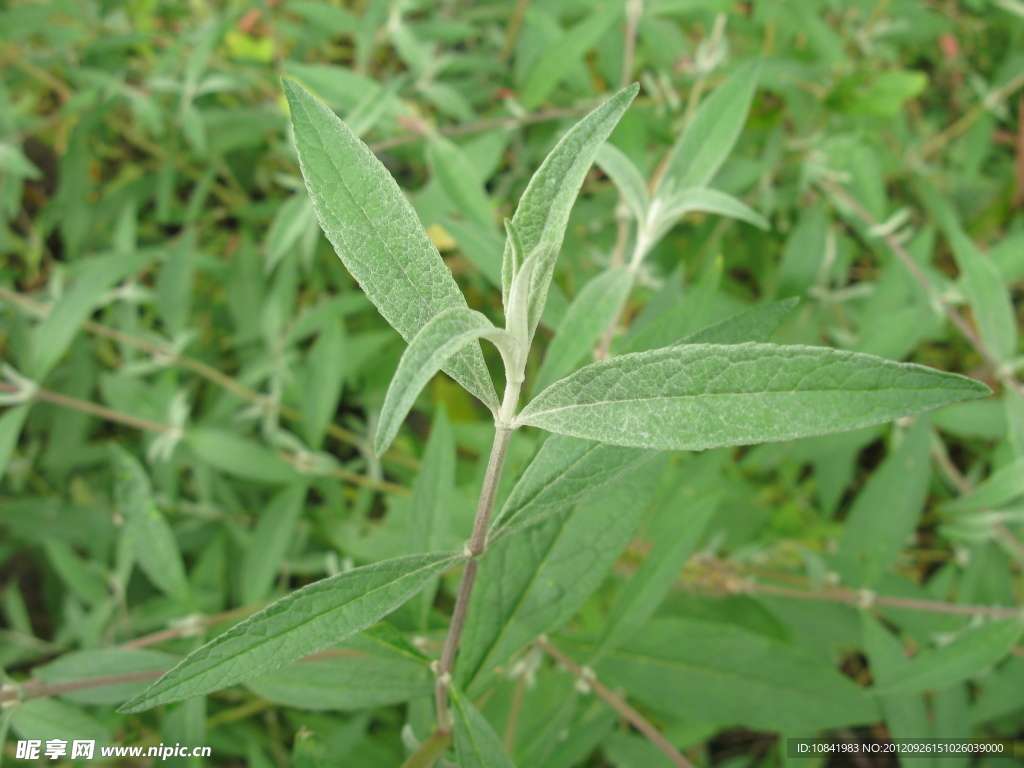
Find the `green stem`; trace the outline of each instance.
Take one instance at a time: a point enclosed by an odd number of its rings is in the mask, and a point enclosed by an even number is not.
[[[451,742],[451,734],[436,729],[403,764],[401,768],[432,768]]]

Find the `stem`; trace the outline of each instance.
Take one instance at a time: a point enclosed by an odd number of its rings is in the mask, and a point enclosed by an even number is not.
[[[591,670],[582,668],[569,657],[550,644],[545,638],[541,637],[537,642],[538,646],[553,659],[566,668],[575,676],[586,683],[596,695],[651,741],[654,745],[666,755],[672,763],[680,768],[693,768],[692,764],[662,735],[652,723],[620,697],[597,680]]]
[[[435,696],[439,732],[450,732],[451,724],[448,708],[447,686],[450,680],[454,661],[465,625],[468,607],[479,568],[479,557],[485,552],[487,532],[512,431],[505,427],[497,426],[488,465],[482,487],[472,534],[468,549],[470,555],[459,590],[449,632],[446,638],[437,672]],[[517,400],[519,387],[506,388],[506,399],[501,409],[504,413],[513,389]]]
[[[997,360],[971,325],[940,293],[936,292],[921,268],[899,240],[892,233],[883,232],[880,236],[911,276],[941,310],[967,341],[981,356],[992,370],[995,377],[1006,387],[1014,390],[1019,396],[1024,397],[1024,384],[1018,379]],[[859,200],[838,184],[826,183],[823,186],[826,192],[830,193],[868,227],[878,227],[878,222]]]
[[[430,768],[434,765],[450,744],[451,740],[451,734],[436,729],[403,764],[401,768]]]

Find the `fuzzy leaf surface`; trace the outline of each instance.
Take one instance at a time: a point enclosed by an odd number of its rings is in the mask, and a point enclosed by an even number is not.
[[[640,171],[628,156],[614,145],[605,143],[600,149],[596,157],[596,164],[612,179],[637,222],[645,219],[649,201],[646,183]]]
[[[537,380],[535,392],[545,388],[576,368],[578,364],[586,358],[610,323],[617,318],[632,286],[633,278],[631,271],[624,266],[604,271],[586,284],[571,304],[546,352]]]
[[[544,443],[515,486],[501,511],[492,523],[492,537],[496,539],[538,523],[553,515],[587,499],[615,480],[643,465],[656,455],[656,451],[620,447],[559,435],[551,435]]]
[[[276,669],[294,660],[329,647],[372,625],[410,599],[440,573],[462,558],[452,552],[401,557],[344,572],[303,587],[255,614],[193,652],[146,691],[121,707],[121,712],[134,712],[212,692]]]
[[[667,450],[692,450],[780,441],[860,428],[958,401],[988,396],[990,388],[969,378],[913,364],[898,363],[867,355],[825,348],[752,343],[736,345],[686,345],[630,354],[589,365],[545,390],[522,411],[514,426],[532,425],[558,433],[619,445]]]
[[[761,229],[766,230],[770,228],[766,218],[742,201],[728,194],[715,189],[704,187],[686,188],[675,195],[657,212],[657,223],[651,236],[656,241],[663,237],[681,217],[689,213],[700,212],[716,214],[743,221]]]
[[[697,344],[701,343],[720,344],[738,344],[748,342],[768,342],[777,330],[786,316],[792,312],[799,302],[799,298],[793,297],[742,312],[727,319],[706,327],[687,336],[677,343],[684,344]]]
[[[693,120],[673,147],[659,189],[677,190],[687,187],[702,187],[710,182],[732,150],[743,128],[757,84],[760,68],[759,62],[751,62],[740,69],[705,101],[694,116]]]
[[[345,265],[386,320],[407,340],[411,339],[433,317],[446,309],[467,307],[466,300],[398,184],[369,149],[330,109],[287,78],[283,83],[290,108],[300,166],[322,228]],[[478,345],[472,345],[447,363],[445,370],[477,398],[494,410],[499,403]]]
[[[495,336],[500,332],[482,313],[466,308],[449,308],[430,319],[413,338],[402,356],[385,398],[380,417],[374,447],[378,456],[387,450],[423,387],[455,354],[484,336]]]
[[[666,464],[656,459],[626,475],[596,498],[554,515],[542,523],[502,539],[490,547],[483,562],[470,605],[457,671],[458,682],[472,695],[476,695],[498,667],[506,665],[509,658],[542,633],[557,629],[575,614],[606,575],[632,537],[640,519],[657,490],[658,482]]]
[[[638,92],[639,86],[635,84],[618,93],[591,112],[564,135],[535,173],[520,200],[512,221],[520,235],[525,255],[540,249],[538,263],[533,275],[530,296],[529,327],[531,340],[542,313],[572,206],[597,153]],[[503,301],[507,308],[513,277],[512,247],[506,242],[502,271]]]

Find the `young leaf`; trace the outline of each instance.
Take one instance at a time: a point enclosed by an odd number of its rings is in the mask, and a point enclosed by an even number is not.
[[[186,600],[189,592],[189,586],[176,537],[170,525],[157,508],[153,498],[150,482],[143,467],[135,458],[122,448],[114,446],[116,481],[115,492],[119,510],[125,521],[124,531],[139,566],[153,584],[170,597],[180,601]]]
[[[799,302],[797,296],[748,310],[695,332],[682,339],[678,344],[738,344],[746,342],[768,342],[777,330],[785,317],[793,311]]]
[[[656,452],[615,446],[558,435],[551,435],[543,444],[512,491],[502,510],[492,521],[490,539],[496,540],[511,533],[541,522],[550,516],[586,500],[615,480],[629,472],[634,471],[655,456]]]
[[[768,221],[759,213],[738,199],[721,191],[705,187],[694,187],[682,190],[664,202],[657,200],[658,208],[651,206],[651,215],[655,217],[656,223],[649,236],[652,241],[660,240],[675,224],[683,216],[692,212],[702,212],[718,214],[746,222],[766,231],[770,226]]]
[[[676,450],[693,450],[787,440],[860,428],[953,402],[988,396],[990,388],[969,378],[911,364],[897,363],[866,355],[825,348],[750,343],[738,345],[687,345],[625,355],[590,365],[546,389],[523,410],[513,426],[533,425],[558,433],[626,446]]]
[[[700,108],[673,148],[661,179],[656,197],[664,197],[663,190],[669,193],[688,187],[702,187],[710,183],[734,146],[743,128],[757,84],[761,64],[755,61],[744,66],[714,92]]]
[[[464,689],[475,695],[493,675],[496,667],[505,665],[508,659],[540,634],[557,628],[570,619],[598,586],[633,535],[636,526],[656,492],[665,464],[657,459],[621,477],[612,487],[606,487],[599,497],[549,518],[546,522],[501,539],[490,548],[480,570],[470,607],[456,673]]]
[[[387,450],[423,387],[444,366],[447,361],[467,346],[486,336],[496,340],[502,333],[482,313],[466,308],[452,308],[443,311],[428,321],[413,338],[403,354],[385,397],[373,446],[378,457]]]
[[[451,686],[450,690],[454,723],[455,746],[460,768],[514,768],[512,761],[506,752],[501,741],[487,720],[457,688]]]
[[[587,283],[570,306],[545,354],[544,361],[538,374],[534,391],[540,391],[576,368],[594,347],[606,327],[618,317],[633,282],[632,272],[626,266],[607,270]]]
[[[649,203],[646,183],[640,171],[626,154],[613,145],[606,143],[601,146],[595,159],[598,166],[612,179],[637,222],[643,222],[646,217]]]
[[[347,268],[383,316],[408,342],[432,317],[449,308],[466,308],[466,301],[411,206],[390,174],[361,140],[334,113],[291,80],[282,81],[288,99],[301,169],[323,230]],[[478,345],[474,344],[450,361],[444,370],[493,411],[499,403]]]
[[[529,329],[531,339],[543,311],[556,260],[564,235],[570,211],[584,179],[598,151],[638,92],[639,86],[635,84],[620,92],[595,109],[565,134],[534,174],[522,197],[512,220],[519,234],[526,256],[539,250],[539,262],[533,276],[530,294]],[[511,244],[507,242],[503,260],[502,278],[504,303],[507,308],[513,277]]]
[[[878,695],[903,694],[947,687],[978,674],[1007,655],[1024,630],[1021,618],[998,621],[993,621],[978,628],[969,630],[952,643],[942,647],[924,651],[890,677],[885,684],[872,688],[872,692]]]
[[[146,691],[122,706],[120,712],[138,712],[163,704],[209,693],[281,667],[289,662],[331,646],[370,626],[409,600],[437,575],[462,559],[459,554],[437,553],[401,557],[344,572],[303,587],[255,614],[193,652]]]

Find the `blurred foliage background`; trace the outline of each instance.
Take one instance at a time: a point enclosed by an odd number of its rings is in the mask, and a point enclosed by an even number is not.
[[[397,178],[475,308],[499,318],[502,226],[536,167],[566,128],[619,84],[639,80],[642,92],[610,139],[649,179],[705,96],[746,61],[762,59],[760,85],[736,150],[713,183],[767,216],[770,231],[712,215],[685,216],[655,248],[627,305],[628,334],[679,308],[684,333],[777,298],[800,297],[777,340],[840,347],[967,373],[992,385],[997,396],[894,425],[786,444],[668,456],[638,497],[644,521],[614,567],[557,627],[567,649],[588,643],[654,544],[687,530],[696,547],[657,614],[622,653],[610,654],[597,672],[700,765],[771,766],[786,764],[784,736],[1024,737],[1024,651],[1018,643],[1024,545],[1024,409],[1019,342],[1024,294],[1024,4],[1016,0],[396,0],[221,2],[17,0],[0,3],[0,438],[0,658],[15,705],[3,708],[4,758],[12,763],[16,738],[94,738],[105,744],[211,744],[210,765],[398,765],[430,727],[430,675],[420,655],[394,649],[406,642],[436,654],[453,597],[447,576],[435,604],[414,602],[392,617],[390,645],[368,634],[334,653],[212,696],[141,715],[117,716],[114,708],[208,635],[292,588],[347,567],[409,552],[426,483],[416,481],[428,435],[441,432],[430,478],[446,524],[432,544],[459,549],[468,534],[491,431],[484,411],[443,376],[430,385],[391,451],[379,462],[368,447],[384,392],[404,345],[359,291],[321,234],[297,169],[279,78],[293,77],[344,117]],[[663,766],[667,758],[533,648],[480,704],[520,766]],[[610,179],[595,167],[573,212],[539,349],[587,281],[621,260],[632,222]],[[504,485],[510,487],[541,439],[527,429],[513,443]],[[74,692],[58,688],[72,680],[127,673],[135,679]],[[920,765],[966,766],[967,757],[942,757]]]

